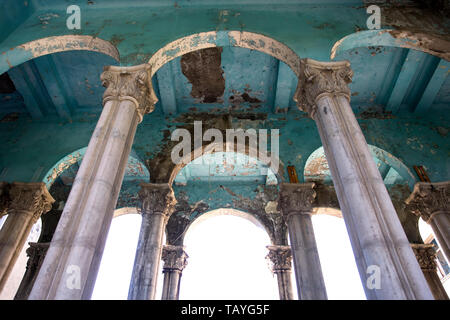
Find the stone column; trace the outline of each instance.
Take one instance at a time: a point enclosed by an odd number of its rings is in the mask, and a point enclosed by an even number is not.
[[[155,296],[158,272],[162,251],[162,243],[166,223],[175,206],[176,202],[173,191],[168,184],[155,184],[147,183],[142,185],[139,195],[142,203],[140,210],[142,217],[142,223],[138,243],[130,286],[128,297],[129,300],[154,300]]]
[[[416,184],[412,193],[405,202],[407,203],[407,208],[417,215],[422,217],[423,220],[429,224],[432,228],[438,243],[448,262],[450,262],[450,181],[446,181],[444,182],[432,183],[420,182]]]
[[[360,276],[368,299],[434,299],[404,232],[383,181],[369,150],[365,139],[350,105],[350,92],[348,85],[352,77],[349,61],[333,62],[320,62],[309,59],[305,59],[300,62],[299,81],[295,97],[300,109],[308,113],[316,122],[329,166],[339,202],[351,241]]]
[[[101,76],[102,84],[106,89],[103,98],[103,109],[83,159],[42,266],[30,295],[29,299],[90,299],[98,270],[106,239],[114,211],[137,126],[141,122],[143,115],[152,111],[157,100],[152,89],[150,67],[145,64],[140,66],[127,67],[107,66]]]
[[[270,262],[270,268],[273,273],[276,274],[278,283],[279,293],[280,300],[293,300],[293,293],[291,279],[291,263],[292,259],[291,250],[290,246],[274,245],[267,246],[269,252],[266,257]]]
[[[288,226],[296,279],[299,300],[327,300],[327,295],[324,281],[311,218],[312,210],[312,204],[315,198],[314,183],[306,183],[302,184],[292,183],[282,183],[280,186],[280,205],[282,213]]]
[[[41,243],[36,243],[30,242],[29,247],[26,251],[28,258],[25,274],[21,282],[16,294],[14,298],[16,300],[26,300],[28,297],[41,266],[46,254],[50,244],[49,242]]]
[[[164,274],[164,280],[162,296],[162,300],[179,300],[180,283],[182,272],[187,265],[187,261],[188,255],[184,250],[184,246],[180,246],[164,245],[162,253],[162,259],[164,262],[163,272]]]
[[[413,250],[430,288],[435,299],[438,300],[449,300],[448,296],[437,273],[436,252],[433,244],[410,244]]]
[[[8,210],[8,216],[0,232],[0,291],[2,290],[31,230],[32,226],[35,224],[42,214],[48,212],[51,208],[52,204],[54,200],[48,191],[44,183],[31,183],[13,182],[9,191],[9,196],[11,200]]]

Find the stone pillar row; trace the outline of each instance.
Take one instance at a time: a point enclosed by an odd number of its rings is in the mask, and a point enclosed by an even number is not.
[[[1,193],[4,204],[0,217],[7,214],[6,220],[0,231],[0,291],[2,290],[28,237],[33,225],[37,222],[41,215],[47,212],[51,209],[53,201],[55,201],[49,193],[44,183],[40,182],[36,183],[31,183],[15,182],[10,184],[8,191],[4,183]],[[8,207],[6,208],[6,197],[8,199]]]
[[[137,126],[142,120],[143,115],[152,111],[157,100],[152,88],[150,66],[145,64],[131,67],[107,66],[101,76],[102,84],[106,88],[103,98],[103,109],[83,159],[42,266],[28,299],[90,299],[108,232],[117,200]]]
[[[373,160],[363,135],[349,103],[351,94],[348,85],[352,76],[349,62],[320,62],[309,59],[302,59],[300,65],[298,86],[295,97],[300,109],[308,113],[316,122],[330,168],[340,206],[350,237],[358,268],[368,299],[434,299],[403,230],[379,172]],[[34,299],[86,299],[90,298],[124,173],[137,125],[142,119],[143,115],[152,111],[157,100],[151,84],[150,66],[146,64],[132,67],[106,67],[101,79],[106,89],[103,101],[104,108],[90,141],[55,233],[29,298]],[[170,214],[171,192],[167,186],[158,188],[144,185],[141,193],[143,221],[129,298],[148,299],[154,298],[155,278],[161,254],[161,242],[166,216]],[[308,274],[312,276],[299,281],[303,294],[322,298],[327,297],[320,281],[321,274],[311,272],[312,266],[319,266],[308,209],[284,208],[290,225],[291,237],[296,246],[294,250],[294,263],[301,274]],[[435,228],[440,232],[438,239],[448,254],[448,215],[434,213]],[[273,271],[280,275],[279,281],[282,298],[291,299],[292,292],[287,283],[287,269],[274,267]],[[379,288],[373,288],[365,284],[373,274],[367,271],[375,269],[379,271],[375,275],[380,277],[381,284]],[[269,248],[271,257],[288,257],[287,248]],[[305,263],[295,257],[306,257],[311,265]],[[25,208],[17,210],[22,213],[30,211]],[[152,200],[160,196],[161,202]]]
[[[370,152],[366,141],[350,105],[350,91],[348,85],[351,81],[353,74],[348,61],[332,62],[320,62],[309,59],[301,60],[298,85],[294,98],[301,110],[308,113],[316,122],[329,166],[339,202],[349,235],[361,279],[368,299],[434,299],[408,241],[383,181]],[[379,277],[375,282],[381,285],[371,286],[372,277]]]
[[[430,225],[437,239],[437,241],[447,260],[450,264],[450,181],[443,182],[432,183],[420,182],[416,184],[412,193],[406,201],[408,209],[421,218]]]

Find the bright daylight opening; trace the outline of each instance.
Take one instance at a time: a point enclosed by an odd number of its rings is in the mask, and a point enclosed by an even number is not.
[[[270,244],[270,240],[265,230],[256,226],[251,222],[241,217],[226,215],[208,217],[186,233],[185,241],[186,251],[189,256],[188,265],[183,272],[180,290],[180,299],[202,299],[206,300],[223,299],[251,299],[255,300],[264,299],[279,299],[276,276],[271,273],[265,258],[268,252],[266,246]]]

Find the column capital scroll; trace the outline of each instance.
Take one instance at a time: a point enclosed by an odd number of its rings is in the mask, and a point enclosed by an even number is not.
[[[161,214],[167,219],[172,213],[177,202],[173,191],[171,187],[167,184],[142,183],[139,193],[139,197],[141,200],[141,206],[137,209],[142,214]]]
[[[185,251],[183,246],[164,245],[163,247],[161,259],[164,261],[163,271],[170,271],[174,270],[183,271],[187,265],[187,261],[188,257],[189,257]]]
[[[33,183],[13,182],[9,191],[11,202],[7,213],[24,212],[28,214],[32,214],[32,220],[34,224],[39,219],[41,215],[50,211],[55,200],[53,198],[48,191],[44,183],[40,182]]]
[[[291,271],[292,265],[292,254],[290,246],[276,245],[271,245],[266,248],[270,250],[266,258],[269,262],[270,268],[273,273],[285,271]]]
[[[436,252],[433,244],[411,244],[411,246],[419,264],[421,269],[427,271],[436,271],[437,264],[436,263]]]
[[[316,101],[322,96],[326,94],[337,95],[342,95],[350,101],[350,90],[348,85],[352,80],[353,73],[350,67],[349,61],[326,62],[322,62],[310,59],[302,59],[300,63],[300,74],[298,79],[298,83],[294,98],[300,110],[308,113],[311,118],[314,118],[316,110]]]
[[[128,67],[112,66],[106,66],[100,78],[101,78],[102,84],[106,89],[103,96],[103,104],[111,100],[131,100],[135,105],[141,121],[142,121],[143,115],[152,112],[157,101],[158,101],[152,85],[151,76],[151,67],[147,64]]]
[[[280,186],[280,191],[279,208],[286,220],[290,214],[311,214],[313,207],[312,205],[316,197],[316,193],[314,189],[316,183],[311,182],[302,184],[296,183],[282,183]]]
[[[409,210],[414,214],[423,218],[428,223],[433,214],[440,212],[450,213],[450,181],[446,181],[444,182],[431,183],[423,182],[417,182],[412,193],[405,201],[408,210]]]

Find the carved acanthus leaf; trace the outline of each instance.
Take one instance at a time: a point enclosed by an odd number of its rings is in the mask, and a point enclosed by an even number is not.
[[[106,89],[103,96],[104,105],[108,100],[121,100],[128,99],[133,101],[136,105],[137,110],[141,118],[144,114],[152,112],[156,103],[158,100],[152,86],[151,77],[151,67],[147,64],[130,67],[126,67],[108,66],[104,68],[104,71],[101,75],[102,84]]]
[[[13,182],[11,186],[9,193],[11,201],[8,211],[8,213],[21,213],[25,212],[32,215],[32,221],[36,222],[40,217],[43,214],[51,210],[52,205],[55,201],[48,191],[45,184],[41,182],[35,183],[31,183]]]
[[[347,61],[331,62],[321,62],[310,59],[301,59],[300,74],[296,91],[294,98],[300,110],[308,113],[313,118],[316,111],[316,101],[321,95],[326,94],[344,95],[350,101],[350,90],[348,85],[352,80],[353,73],[350,67],[350,63]]]
[[[443,212],[450,213],[450,181],[446,181],[444,182],[432,183],[420,182],[416,184],[413,191],[406,201],[406,209],[415,214],[422,217],[426,221],[428,222],[434,212]]]
[[[266,258],[270,263],[270,268],[273,273],[285,271],[290,271],[292,267],[292,255],[290,246],[272,245],[266,247],[270,250]]]
[[[187,263],[188,255],[184,250],[184,246],[180,246],[164,245],[161,258],[164,262],[163,270],[164,272],[176,270],[181,271],[186,267]]]
[[[304,183],[300,184],[294,183],[282,183],[280,187],[280,195],[279,206],[283,215],[287,219],[288,215],[298,213],[307,214],[311,214],[313,209],[312,205],[315,199],[316,195],[314,188],[315,184],[311,182],[312,183]]]
[[[176,199],[173,191],[171,187],[167,184],[159,184],[145,183],[141,185],[141,189],[139,192],[139,196],[141,200],[141,207],[137,209],[143,214],[161,214],[168,218],[173,211],[176,204]]]
[[[422,270],[427,271],[436,271],[437,264],[436,263],[436,252],[433,244],[411,244],[411,246],[414,252],[420,266]]]

